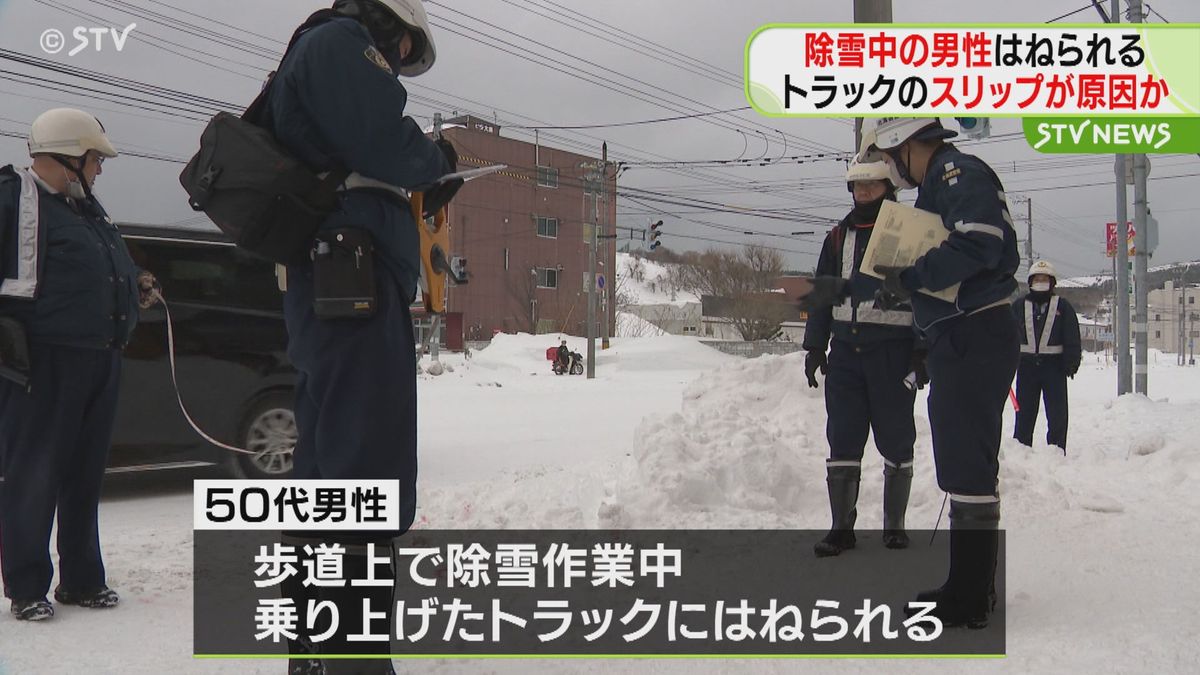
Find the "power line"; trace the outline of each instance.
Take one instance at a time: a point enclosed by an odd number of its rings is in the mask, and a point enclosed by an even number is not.
[[[749,105],[737,108],[669,117],[629,122],[594,124],[585,125],[551,126],[521,126],[511,125],[507,128],[514,128],[538,130],[567,130],[622,127],[633,126],[690,119],[740,111],[749,110]]]
[[[698,170],[690,169],[669,169],[663,169],[670,173],[675,173],[703,180],[707,180],[722,184],[735,183],[739,180],[735,177],[728,177],[715,173],[705,173]],[[547,134],[548,138],[556,139],[570,146],[580,147],[584,147],[584,143],[566,137]],[[425,98],[432,109],[436,110],[440,107],[452,108],[461,107],[451,104],[445,104],[431,99]],[[441,91],[431,87],[424,87],[424,89],[440,93],[456,99],[471,101],[469,99],[446,92]],[[505,110],[506,113],[529,119],[536,122],[544,122],[543,120],[539,120],[517,113],[511,113]],[[493,108],[487,104],[474,101],[472,102],[486,108]],[[614,148],[619,147],[629,147],[613,141],[612,145]],[[421,102],[422,96],[415,95],[410,97],[418,102]],[[419,85],[411,85],[409,87],[419,91],[423,88]],[[174,7],[166,3],[156,2],[156,4],[172,7]],[[242,31],[253,35],[257,35],[265,38],[265,36],[247,31]],[[746,191],[755,191],[755,188],[748,186]],[[214,65],[203,61],[203,59],[198,61],[207,65]],[[629,156],[634,159],[637,155],[631,153]],[[207,17],[200,17],[199,15],[191,14],[193,16],[207,19]],[[221,22],[214,22],[219,24],[228,26],[230,24],[221,24]],[[520,134],[521,130],[516,132]]]
[[[194,57],[190,57],[165,45],[169,45],[238,65],[253,68],[257,67],[192,47],[187,47],[178,43],[158,37],[145,31],[130,34],[131,39],[143,42],[147,45],[166,52],[201,63],[213,68],[244,78],[254,80],[262,80],[261,76],[252,75],[234,70]],[[111,23],[106,19],[77,9],[61,2],[50,2],[46,0],[33,0],[43,5],[82,19],[102,23]]]
[[[533,44],[576,60],[598,69],[612,73],[628,80],[651,88],[653,96],[666,94],[674,98],[694,104],[709,107],[701,102],[684,95],[676,93],[638,78],[575,55],[567,51],[561,50],[528,36],[467,14],[456,8],[452,8],[435,0],[427,0],[431,4],[455,11],[457,15],[465,17],[479,23],[529,41]],[[787,139],[787,134],[754,120],[738,120],[738,122],[779,134]],[[800,137],[791,136],[794,141],[818,148],[835,149],[828,145]],[[430,16],[460,27],[466,30],[470,30],[467,26],[431,12]],[[515,47],[519,46],[479,31],[479,35],[484,35],[490,39]],[[562,65],[567,65],[559,60],[542,57]],[[590,73],[589,74],[611,82],[608,78]],[[617,92],[629,95],[625,90]],[[522,54],[513,54],[524,59]],[[662,102],[656,104],[666,108]],[[498,49],[493,45],[487,45]]]
[[[124,151],[120,154],[144,159],[170,163],[182,164],[187,162],[174,158],[132,151]],[[8,137],[23,140],[28,140],[28,135],[23,133],[19,133],[0,130],[0,136]]]
[[[1062,15],[1049,20],[1044,23],[1048,23],[1047,24],[1056,22],[1074,15],[1093,8],[1093,5],[1090,4],[1085,6],[1068,13]]]
[[[1161,20],[1165,23],[1172,23],[1151,6],[1147,4],[1146,8],[1155,15]]]

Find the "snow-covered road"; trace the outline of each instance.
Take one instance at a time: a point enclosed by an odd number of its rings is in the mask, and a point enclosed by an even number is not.
[[[426,528],[745,527],[824,528],[828,517],[824,481],[824,412],[821,392],[805,387],[800,355],[743,360],[721,355],[689,338],[667,337],[620,340],[600,357],[598,380],[552,376],[542,354],[553,341],[544,337],[504,336],[469,361],[452,360],[453,372],[420,381],[421,469],[418,526]],[[1040,442],[1029,450],[1006,440],[1002,463],[1003,524],[1008,533],[1008,657],[1001,661],[642,661],[467,660],[397,662],[397,671],[463,673],[644,673],[841,672],[1194,673],[1200,597],[1193,575],[1200,566],[1200,369],[1176,367],[1168,354],[1151,367],[1151,398],[1113,396],[1115,370],[1090,354],[1071,386],[1070,454],[1065,457]],[[199,475],[175,474],[111,480],[100,516],[110,582],[124,596],[121,608],[103,613],[62,607],[53,621],[31,626],[0,615],[0,673],[7,675],[74,673],[284,673],[282,661],[198,661],[191,658],[191,479]],[[943,499],[934,482],[923,398],[918,401],[917,471],[908,521],[912,528],[933,528]],[[868,449],[860,506],[860,525],[878,528],[881,485],[879,456]]]

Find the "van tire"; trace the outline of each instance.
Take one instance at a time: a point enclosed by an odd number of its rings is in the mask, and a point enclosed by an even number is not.
[[[288,478],[292,474],[293,462],[293,451],[298,434],[293,408],[295,396],[289,391],[274,391],[261,396],[252,403],[239,429],[238,439],[242,448],[258,452],[258,456],[236,453],[231,457],[230,472],[237,478],[259,480]],[[274,454],[282,446],[288,449]]]

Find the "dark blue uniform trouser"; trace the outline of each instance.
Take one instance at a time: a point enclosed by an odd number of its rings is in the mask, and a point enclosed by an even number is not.
[[[1044,395],[1048,428],[1047,443],[1066,449],[1068,419],[1068,394],[1067,379],[1060,356],[1022,356],[1017,373],[1016,394],[1019,409],[1016,415],[1014,438],[1026,445],[1032,445],[1032,439],[1041,399]]]
[[[909,390],[903,382],[910,369],[913,344],[910,340],[897,340],[868,345],[854,345],[834,339],[831,346],[828,372],[825,379],[825,394],[827,413],[827,434],[831,461],[861,461],[870,429],[874,432],[875,444],[885,459],[896,465],[911,462],[916,435],[913,411],[915,392]]]
[[[930,382],[928,405],[936,469],[939,487],[950,495],[991,496],[996,494],[999,467],[998,456],[1002,430],[1003,411],[1019,358],[1019,338],[1017,322],[1006,304],[952,320],[930,346],[927,363]]]
[[[288,355],[298,372],[295,413],[299,436],[294,455],[294,479],[355,479],[396,480],[400,482],[402,531],[407,529],[414,518],[417,470],[417,416],[415,338],[408,301],[382,265],[376,264],[377,310],[369,319],[320,320],[314,314],[311,266],[290,266],[284,307],[289,337]]]
[[[119,351],[32,344],[31,349],[31,392],[0,379],[0,459],[5,479],[0,489],[0,561],[2,565],[5,595],[16,601],[37,600],[47,596],[54,571],[48,545],[57,508],[60,587],[76,593],[89,592],[107,584],[98,535],[98,504],[115,418],[121,362]]]

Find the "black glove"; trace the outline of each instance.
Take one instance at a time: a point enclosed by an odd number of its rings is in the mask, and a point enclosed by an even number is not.
[[[816,373],[819,369],[822,375],[826,375],[828,363],[826,353],[822,350],[811,349],[807,351],[807,355],[805,361],[805,372],[810,388],[819,388],[819,384],[816,378]]]
[[[927,352],[919,350],[912,353],[910,361],[910,372],[914,373],[916,380],[915,384],[917,389],[923,389],[930,381],[927,370],[926,362]]]
[[[1069,378],[1073,378],[1077,373],[1080,366],[1080,362],[1076,362],[1067,365],[1065,369],[1065,373]]]
[[[449,167],[449,173],[457,172],[457,162],[458,156],[457,151],[451,143],[444,138],[439,138],[434,141],[439,150],[443,153]]]
[[[878,307],[886,311],[898,309],[908,304],[912,294],[903,284],[900,277],[902,273],[909,268],[905,267],[875,266],[874,271],[879,274],[883,275],[882,287],[876,292],[875,301]]]
[[[423,211],[423,217],[427,218],[433,215],[450,202],[464,183],[460,178],[436,184],[424,192]],[[435,144],[445,157],[449,168],[448,173],[453,173],[457,171],[457,151],[449,141],[443,138],[435,139]]]
[[[800,310],[811,311],[833,306],[841,302],[849,292],[849,285],[845,279],[832,276],[818,276],[809,280],[812,288],[809,292],[798,299]]]

